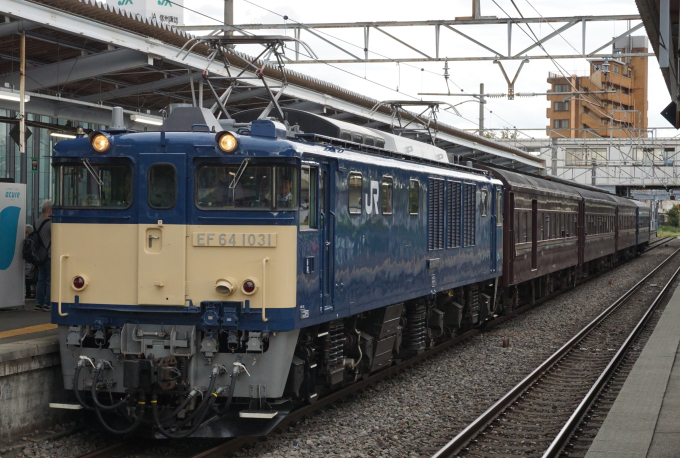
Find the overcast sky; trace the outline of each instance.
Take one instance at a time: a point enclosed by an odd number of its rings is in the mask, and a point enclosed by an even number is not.
[[[471,15],[471,0],[435,1],[392,0],[388,1],[346,0],[339,2],[311,0],[234,0],[235,24],[254,23],[283,23],[283,14],[295,21],[306,23],[316,22],[393,21],[450,19]],[[420,98],[418,92],[447,92],[441,62],[403,64],[357,64],[335,65],[343,70],[322,64],[306,65],[290,65],[289,68],[380,100]],[[624,14],[638,14],[634,0],[514,0],[524,17]],[[546,111],[548,103],[544,95],[530,98],[491,99],[486,106],[486,127],[545,128],[547,124]],[[449,63],[451,91],[478,93],[480,83],[484,83],[486,93],[507,93],[507,85],[498,66],[489,61]],[[655,57],[649,58],[649,127],[665,127],[669,124],[658,114],[671,101]],[[549,72],[561,72],[551,60],[533,60],[523,67],[515,85],[515,92],[545,92],[550,88],[546,81]],[[493,56],[487,51],[448,30],[441,29],[440,56]],[[461,26],[460,30],[498,51],[507,53],[507,25]],[[588,25],[585,52],[590,52],[628,29],[625,21],[611,21]],[[433,28],[404,27],[386,29],[391,33],[433,56],[435,43]],[[551,54],[575,54],[581,50],[581,24],[546,42],[546,50]],[[374,30],[370,36],[369,50],[391,58],[417,56],[414,52]],[[458,107],[463,118],[445,112],[441,117],[445,122],[460,128],[477,128],[478,103],[466,103]],[[359,30],[323,29],[328,34],[356,45],[352,46],[338,42],[357,55],[363,56],[363,33]],[[309,44],[320,58],[333,59],[349,57],[340,51],[303,31],[301,39]],[[186,6],[216,19],[223,18],[223,0],[185,0]],[[584,58],[556,61],[567,74],[587,74],[588,63]],[[533,43],[527,35],[513,26],[512,53],[520,51]],[[482,0],[482,16],[509,17],[491,0]],[[185,10],[185,25],[216,23],[206,17]],[[540,38],[564,24],[532,24],[533,32]],[[510,0],[495,0],[503,10],[514,17],[518,16]],[[504,64],[511,79],[520,61],[510,61]],[[467,99],[460,97],[430,97],[457,104]],[[545,130],[526,131],[527,136],[545,137]],[[661,129],[658,136],[674,136],[678,132]],[[544,52],[535,47],[529,54],[538,55]],[[244,47],[243,52],[254,53],[257,49]],[[640,35],[645,33],[643,28],[633,34]]]

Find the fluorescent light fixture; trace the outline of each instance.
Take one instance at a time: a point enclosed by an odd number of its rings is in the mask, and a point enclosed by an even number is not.
[[[16,102],[20,102],[20,93],[11,92],[2,90],[0,90],[0,99],[5,100],[13,101]],[[29,102],[30,100],[30,96],[26,95],[25,94],[24,101],[25,102]]]
[[[159,126],[163,125],[163,119],[158,117],[151,116],[145,115],[140,115],[134,114],[130,116],[131,120],[136,122],[153,125]]]
[[[65,138],[69,139],[73,139],[77,138],[76,135],[69,134],[65,133],[57,132],[52,132],[51,131],[50,136],[55,137]]]

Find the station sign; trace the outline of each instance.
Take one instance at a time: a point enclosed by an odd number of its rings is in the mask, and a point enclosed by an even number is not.
[[[158,23],[173,26],[180,26],[184,25],[184,7],[183,9],[184,0],[108,0],[108,4],[117,7],[133,14],[149,20],[154,20]]]

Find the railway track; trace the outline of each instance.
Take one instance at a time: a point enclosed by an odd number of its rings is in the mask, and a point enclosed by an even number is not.
[[[642,332],[680,272],[680,248],[670,256],[610,306],[479,417],[437,452],[432,458],[471,457],[536,457],[549,458],[583,455],[604,420],[602,411],[610,406],[623,383],[625,372],[631,369],[636,352],[631,352],[650,331]],[[599,423],[591,421],[596,412]],[[602,391],[609,381],[608,389]]]
[[[480,333],[482,329],[473,329],[435,347],[416,357],[391,367],[372,376],[320,399],[315,403],[303,407],[293,412],[276,427],[275,431],[283,430],[287,427],[300,422],[328,406],[355,393],[360,392],[384,379],[391,377],[453,346],[471,338]],[[137,439],[133,438],[93,451],[77,458],[122,458],[133,454],[148,447]],[[261,440],[261,437],[241,437],[227,440],[213,447],[204,450],[194,455],[186,455],[192,458],[222,458],[228,453],[238,451]],[[518,314],[522,314],[571,289],[567,288],[553,293],[537,300],[532,304],[528,304],[513,311],[512,315],[498,317],[486,324],[487,329],[497,326]],[[667,237],[656,241],[648,246],[647,251],[662,246],[674,237]],[[578,282],[577,287],[611,270],[611,267]]]
[[[649,244],[645,251],[648,251],[663,245],[671,240],[675,239],[675,237],[664,237],[659,239],[655,240]]]

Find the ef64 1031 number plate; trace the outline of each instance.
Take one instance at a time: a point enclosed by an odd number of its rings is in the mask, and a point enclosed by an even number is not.
[[[276,247],[277,241],[277,234],[273,233],[222,233],[200,232],[193,232],[193,246],[202,247],[248,247],[259,248]]]

